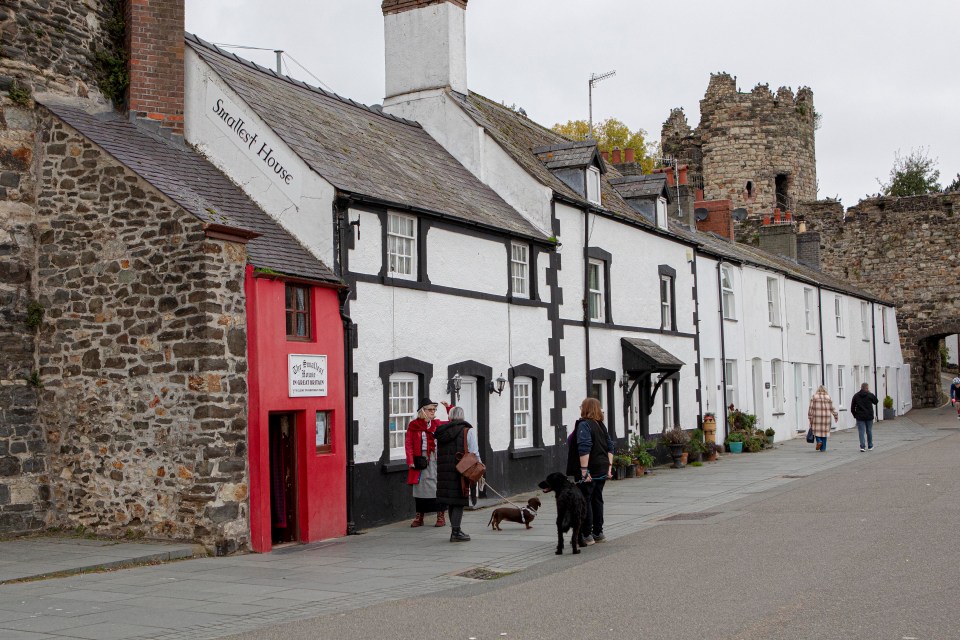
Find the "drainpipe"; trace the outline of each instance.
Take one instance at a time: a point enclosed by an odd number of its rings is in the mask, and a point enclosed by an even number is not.
[[[695,314],[696,320],[694,329],[697,363],[698,421],[698,428],[703,428],[703,397],[702,377],[700,343],[700,325],[699,302],[699,294],[697,264],[697,252],[694,248],[690,248],[693,256],[692,267],[694,286],[694,296]]]
[[[589,397],[592,383],[590,356],[590,343],[589,332],[590,328],[589,305],[589,256],[588,252],[589,234],[589,210],[584,210],[584,219],[583,256],[584,273],[583,284],[583,297],[582,301],[583,311],[583,319],[585,346],[585,368],[586,392],[584,397]]]
[[[340,293],[340,306],[339,311],[343,327],[345,402],[346,460],[346,507],[347,535],[353,535],[357,533],[354,517],[355,475],[355,435],[353,426],[354,416],[353,397],[354,393],[353,376],[354,371],[353,348],[354,324],[348,313],[350,289],[345,287]],[[334,236],[336,244],[334,253],[336,274],[343,280],[348,269],[347,244],[344,237],[344,233],[352,233],[352,227],[348,224],[344,224],[344,211],[339,208],[335,199],[333,205],[335,231]]]
[[[727,406],[728,408],[726,369],[725,364],[726,360],[725,355],[725,338],[723,309],[722,288],[721,273],[722,261],[718,259],[717,268],[717,288],[719,307],[720,333],[721,359],[721,374],[723,390],[723,431],[724,441],[728,433],[728,419]]]
[[[876,336],[874,310],[874,303],[871,301],[871,321],[872,343],[873,366],[874,374],[874,387],[875,393],[878,389],[876,383],[876,366],[877,362],[876,347]],[[875,407],[875,419],[879,418],[879,407]]]
[[[822,306],[822,290],[820,286],[817,287],[818,299],[819,340],[821,372],[821,385],[825,385],[825,370],[824,347],[823,329]]]

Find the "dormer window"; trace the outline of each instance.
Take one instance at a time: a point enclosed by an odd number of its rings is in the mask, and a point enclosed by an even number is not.
[[[595,167],[591,166],[586,169],[586,197],[589,202],[599,205],[601,201],[600,174],[599,170]]]
[[[662,196],[657,199],[656,208],[656,223],[659,229],[668,229],[667,210],[667,200]]]

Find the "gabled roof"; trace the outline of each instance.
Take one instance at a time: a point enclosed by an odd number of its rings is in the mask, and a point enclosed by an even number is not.
[[[776,271],[796,280],[820,286],[826,289],[889,306],[894,306],[892,302],[880,298],[871,293],[856,287],[841,279],[799,263],[783,256],[763,250],[758,247],[732,241],[716,234],[693,231],[671,219],[670,225],[673,232],[697,243],[701,252],[723,259]]]
[[[185,210],[207,224],[239,229],[259,234],[247,243],[249,262],[257,267],[267,268],[279,273],[327,283],[341,283],[334,273],[261,209],[237,186],[208,161],[191,149],[143,131],[116,112],[110,111],[92,114],[76,106],[42,102],[51,112],[153,186]]]
[[[529,174],[561,197],[592,208],[597,208],[551,172],[534,150],[557,145],[568,145],[571,141],[563,136],[540,125],[511,109],[472,92],[467,95],[448,90],[448,95],[480,126]],[[647,228],[656,228],[651,222],[630,207],[614,190],[607,178],[621,176],[613,167],[606,164],[606,175],[601,176],[601,207],[610,213]]]
[[[606,166],[601,157],[595,141],[591,140],[577,141],[534,148],[533,152],[548,169],[553,170],[565,168],[574,168],[585,167],[591,164],[595,164],[602,174],[607,172]]]
[[[667,198],[667,179],[665,174],[651,174],[645,175],[627,176],[609,179],[611,184],[621,197],[628,200],[632,198],[656,198],[662,195]]]
[[[473,175],[417,124],[308,85],[223,51],[189,33],[186,42],[309,167],[342,192],[361,195],[386,203],[410,207],[532,239],[546,240],[546,236]]]
[[[621,338],[622,358],[624,371],[631,373],[646,373],[650,372],[663,373],[674,373],[683,367],[684,363],[651,340],[639,338]]]

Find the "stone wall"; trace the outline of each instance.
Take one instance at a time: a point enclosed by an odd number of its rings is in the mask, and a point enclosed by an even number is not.
[[[822,269],[896,305],[898,327],[905,361],[911,365],[914,407],[936,406],[940,389],[940,362],[937,348],[942,337],[960,332],[960,290],[956,285],[956,275],[960,270],[960,193],[895,198],[881,197],[864,200],[844,213],[841,205],[834,201],[811,203],[799,212],[809,230],[819,232],[821,237],[820,254]]]
[[[249,537],[246,452],[246,339],[244,283],[246,256],[244,246],[206,238],[200,223],[104,152],[45,111],[41,111],[38,196],[36,213],[37,265],[35,278],[39,300],[46,310],[36,351],[41,383],[38,420],[45,428],[47,455],[43,462],[52,491],[51,523],[112,535],[134,534],[160,538],[195,539],[224,551],[247,547]]]
[[[103,25],[116,16],[120,3],[116,0],[49,0],[41,3],[31,0],[4,0],[0,5],[0,91],[7,91],[14,80],[29,87],[34,91],[46,91],[91,98],[99,95],[94,64],[95,52],[107,50],[107,40]]]
[[[700,101],[701,119],[697,130],[691,130],[682,111],[675,108],[663,126],[661,136],[664,154],[682,157],[690,164],[691,176],[702,175],[705,200],[730,199],[734,208],[746,208],[749,215],[769,214],[778,205],[776,195],[776,176],[786,175],[785,199],[780,208],[792,209],[797,202],[816,198],[816,175],[814,139],[815,119],[812,90],[802,87],[795,95],[790,88],[782,87],[774,94],[767,85],[759,85],[747,94],[738,91],[735,77],[721,73],[712,75],[704,98]],[[697,155],[702,156],[698,166]]]

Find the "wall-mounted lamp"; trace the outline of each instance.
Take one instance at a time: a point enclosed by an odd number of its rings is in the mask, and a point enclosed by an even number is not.
[[[455,406],[458,402],[462,385],[462,378],[458,370],[452,378],[448,380],[447,392],[451,394],[453,401]]]
[[[502,394],[504,388],[507,381],[503,378],[502,374],[494,381],[488,382],[488,393],[496,393],[498,396]]]
[[[622,389],[627,389],[630,383],[629,374],[625,370],[622,375],[618,384]]]

